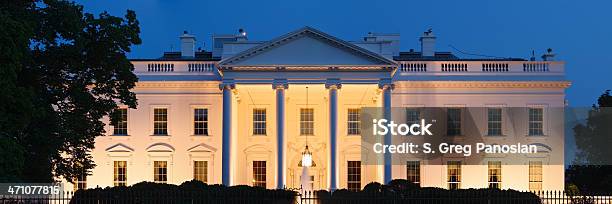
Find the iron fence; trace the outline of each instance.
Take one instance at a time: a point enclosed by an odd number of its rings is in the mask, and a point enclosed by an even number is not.
[[[288,199],[287,194],[277,193],[267,193],[264,195],[252,192],[237,193],[217,192],[185,191],[176,191],[152,190],[144,193],[127,190],[122,194],[100,192],[90,193],[86,196],[81,196],[77,195],[73,192],[66,192],[56,195],[17,196],[7,195],[0,195],[0,204],[252,204],[296,204],[298,197]]]
[[[286,196],[280,195],[278,197],[270,196],[263,198],[255,194],[246,193],[242,195],[230,195],[223,193],[209,193],[166,191],[151,191],[144,193],[136,193],[130,192],[120,195],[101,192],[93,196],[80,197],[71,192],[65,192],[59,195],[18,196],[0,195],[0,204],[99,204],[123,204],[133,203],[154,204],[169,203],[176,204],[185,203],[194,204],[198,203],[209,204],[223,204],[228,203],[245,204],[249,203],[274,204],[294,203],[299,204],[334,204],[357,203],[388,204],[410,203],[437,204],[481,203],[486,204],[524,204],[531,203],[554,204],[612,204],[612,196],[594,195],[571,195],[562,191],[550,191],[532,192],[535,197],[516,197],[511,194],[497,194],[493,196],[484,191],[469,193],[455,192],[451,191],[444,195],[438,195],[434,193],[426,193],[415,191],[404,193],[400,196],[371,195],[365,194],[359,196],[337,197],[318,196],[316,192],[310,191],[299,193],[294,200],[287,200]]]
[[[335,204],[356,203],[379,204],[397,204],[401,203],[414,204],[480,204],[539,204],[612,204],[612,196],[594,195],[572,195],[562,191],[552,191],[526,192],[527,193],[532,193],[533,197],[525,197],[510,193],[499,193],[492,196],[490,192],[484,191],[469,192],[455,191],[448,191],[448,193],[442,193],[438,194],[429,192],[415,191],[406,192],[401,195],[388,196],[377,194],[369,194],[342,196],[335,197],[318,195],[313,191],[306,191],[299,194],[299,204]]]

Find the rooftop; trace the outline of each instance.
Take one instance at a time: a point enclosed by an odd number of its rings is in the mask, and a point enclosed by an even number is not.
[[[451,52],[445,51],[435,51],[435,45],[436,37],[430,29],[424,33],[419,39],[421,46],[420,52],[412,49],[408,51],[400,51],[399,34],[384,34],[370,33],[360,41],[345,41],[355,47],[365,50],[381,57],[398,62],[407,61],[535,61],[535,56],[528,60],[523,58],[480,57],[482,58],[461,58]],[[195,51],[195,36],[186,32],[179,36],[181,41],[181,51],[164,52],[162,56],[158,58],[148,58],[130,59],[133,61],[211,61],[215,62],[224,59],[230,58],[242,52],[259,46],[263,46],[272,41],[256,41],[248,40],[245,29],[240,29],[237,34],[217,35],[213,35],[212,44],[212,51],[203,50],[199,48]],[[554,54],[550,48],[542,56],[542,61],[554,61]],[[305,27],[299,30],[309,29],[321,32],[313,28]],[[320,32],[324,35],[328,36],[330,35]]]

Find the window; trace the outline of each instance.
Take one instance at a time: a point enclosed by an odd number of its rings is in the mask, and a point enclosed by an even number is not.
[[[447,135],[452,136],[462,135],[461,134],[461,109],[457,108],[451,108],[447,109]]]
[[[266,188],[266,161],[253,161],[253,186],[261,187]]]
[[[541,108],[529,108],[529,114],[528,112],[529,122],[529,135],[532,136],[538,136],[543,135],[543,109]]]
[[[207,183],[207,179],[208,173],[207,175],[208,167],[208,161],[194,161],[194,179],[202,182]]]
[[[487,110],[488,126],[488,130],[487,134],[491,136],[498,136],[502,135],[502,109],[500,108],[488,108]]]
[[[447,161],[447,177],[448,189],[452,190],[461,188],[461,161]]]
[[[406,172],[407,180],[418,185],[420,185],[420,161],[407,161]]]
[[[361,161],[348,161],[347,172],[347,186],[348,190],[353,191],[357,191],[361,190]]]
[[[253,109],[253,135],[266,135],[266,109],[256,108],[257,109]]]
[[[489,161],[488,164],[488,180],[489,188],[501,189],[502,178],[501,171],[501,161]]]
[[[194,135],[208,135],[208,109],[199,108],[195,108],[197,109],[194,109]]]
[[[167,161],[154,161],[154,182],[157,183],[167,183]]]
[[[348,109],[347,126],[348,129],[347,130],[348,135],[360,135],[360,122],[361,124],[360,117],[360,109]]]
[[[530,161],[529,164],[529,190],[533,192],[536,191],[541,191],[542,189],[542,162],[540,161]]]
[[[127,162],[125,161],[114,161],[114,165],[113,184],[115,186],[126,186],[127,182]]]
[[[85,171],[82,175],[76,177],[75,180],[74,187],[74,191],[81,189],[86,189],[87,187],[87,176]]]
[[[408,125],[417,124],[421,123],[420,122],[421,116],[420,110],[416,108],[409,108],[406,110],[406,114],[407,118],[406,117],[407,123]]]
[[[167,122],[168,124],[167,109],[165,108],[155,108],[154,111],[154,135],[168,135]]]
[[[303,108],[301,109],[300,110],[300,135],[313,135],[314,133],[314,110],[311,108]]]
[[[128,135],[127,126],[127,108],[120,108],[115,110],[114,115],[116,122],[113,128],[113,135]]]

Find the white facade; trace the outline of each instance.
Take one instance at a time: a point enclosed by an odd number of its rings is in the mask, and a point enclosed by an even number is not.
[[[444,52],[434,53],[434,45],[424,45],[431,57],[415,52],[399,52],[399,35],[368,35],[363,41],[346,42],[312,28],[306,27],[266,42],[248,41],[244,35],[224,35],[216,39],[213,53],[193,52],[191,41],[182,43],[191,47],[178,57],[170,57],[134,60],[135,72],[140,79],[134,91],[138,99],[138,108],[127,110],[127,135],[114,135],[114,127],[109,125],[105,136],[98,137],[92,154],[97,165],[86,179],[87,187],[103,187],[116,185],[118,161],[126,161],[126,184],[130,185],[143,181],[155,181],[156,177],[168,183],[178,184],[195,178],[195,161],[206,161],[205,176],[206,183],[222,183],[232,185],[248,185],[261,184],[269,188],[287,187],[299,188],[301,184],[302,167],[298,166],[307,139],[315,165],[308,170],[315,189],[348,188],[348,161],[361,161],[360,136],[348,134],[348,110],[364,107],[384,107],[389,101],[392,107],[565,107],[565,90],[570,84],[564,78],[564,63],[559,61],[528,61],[517,59],[483,60],[463,60]],[[361,165],[359,186],[395,178],[407,179],[406,165],[393,165],[387,171],[383,165]],[[530,177],[529,165],[507,165],[501,164],[501,187],[529,191]],[[421,161],[420,166],[420,186],[448,187],[448,170],[445,162]],[[488,188],[488,171],[485,165],[461,165],[461,188]],[[564,165],[548,164],[542,158],[533,160],[542,161],[541,190],[561,190],[564,185]],[[504,136],[524,138],[532,143],[546,143],[562,152],[563,146],[563,138],[563,129],[544,125],[543,130],[545,136],[529,137],[523,133]],[[301,109],[313,109],[313,133],[306,136],[300,134]],[[207,135],[196,135],[194,116],[196,109],[205,109],[207,113]],[[167,109],[166,134],[155,134],[155,109]],[[265,134],[255,134],[254,125],[255,110],[265,110]],[[559,117],[544,111],[544,121]],[[434,43],[436,37],[426,36],[423,42]],[[265,171],[265,185],[258,180],[264,177],[257,170]],[[161,165],[155,168],[156,161],[165,161],[167,165]],[[181,39],[191,39],[192,35],[184,34]],[[265,161],[265,170],[261,165],[258,161]],[[388,90],[390,98],[384,98]]]

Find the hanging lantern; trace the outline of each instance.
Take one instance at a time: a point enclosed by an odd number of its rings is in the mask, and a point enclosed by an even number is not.
[[[309,151],[308,146],[308,135],[306,135],[305,148],[305,149],[302,153],[302,161],[301,163],[303,167],[311,167],[313,163],[312,160],[312,153]],[[308,86],[306,86],[306,108],[308,108]]]
[[[302,153],[302,162],[301,162],[303,167],[311,167],[312,165],[312,154],[309,150],[307,144],[305,148],[305,149]]]

